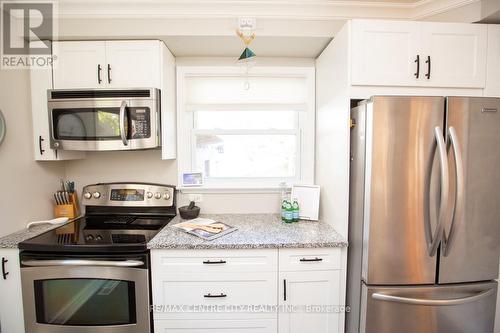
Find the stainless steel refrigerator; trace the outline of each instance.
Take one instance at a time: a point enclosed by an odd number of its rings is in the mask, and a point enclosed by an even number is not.
[[[352,310],[346,316],[346,332],[387,333],[492,333],[494,324],[499,258],[500,228],[500,98],[375,96],[352,109],[350,206],[347,304]]]

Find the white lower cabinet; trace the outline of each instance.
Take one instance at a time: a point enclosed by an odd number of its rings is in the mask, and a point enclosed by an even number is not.
[[[275,319],[235,320],[230,319],[226,320],[171,320],[155,321],[155,333],[218,333],[222,332],[235,333],[276,333],[277,329],[277,324]]]
[[[151,255],[154,322],[155,333],[205,333],[214,332],[243,333],[330,333],[343,332],[338,305],[344,304],[345,295],[342,280],[344,276],[340,258],[341,249],[324,248],[322,249],[286,249],[282,250],[270,249],[244,250],[152,250]]]
[[[340,297],[340,271],[312,271],[284,272],[280,273],[280,299],[281,311],[279,314],[279,333],[301,333],[305,332],[318,333],[330,333],[339,332],[339,304],[342,304]]]
[[[0,249],[1,270],[0,275],[0,293],[1,297],[0,306],[0,332],[11,333],[25,333],[24,324],[23,308],[21,286],[21,275],[18,249]]]

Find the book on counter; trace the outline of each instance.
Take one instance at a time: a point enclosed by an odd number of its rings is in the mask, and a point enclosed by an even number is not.
[[[238,229],[234,227],[221,222],[218,222],[212,219],[202,218],[197,218],[183,222],[174,225],[172,226],[178,228],[188,233],[194,235],[201,238],[205,240],[212,240],[220,237],[230,233]]]

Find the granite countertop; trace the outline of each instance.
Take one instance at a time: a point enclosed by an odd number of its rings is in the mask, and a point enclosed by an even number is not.
[[[222,214],[220,215],[201,215],[200,217],[208,218],[234,226],[239,230],[210,241],[206,241],[198,237],[186,233],[171,225],[185,221],[178,216],[173,219],[171,223],[162,229],[148,244],[148,249],[246,249],[269,248],[307,248],[330,247],[347,247],[347,240],[341,235],[328,223],[321,221],[301,221],[289,224],[282,222],[279,214]]]
[[[39,235],[45,232],[58,227],[63,224],[51,225],[53,224],[43,224],[39,225],[32,226],[29,230],[25,228],[8,235],[0,237],[0,248],[18,248],[18,244],[26,240]]]

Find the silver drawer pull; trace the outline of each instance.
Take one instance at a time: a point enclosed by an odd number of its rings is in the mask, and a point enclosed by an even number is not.
[[[316,257],[317,258],[310,259],[306,258],[302,258],[301,257],[300,262],[320,262],[324,260],[321,258]]]
[[[227,297],[227,295],[223,293],[218,294],[214,295],[213,295],[210,293],[204,295],[205,298],[222,298]]]

